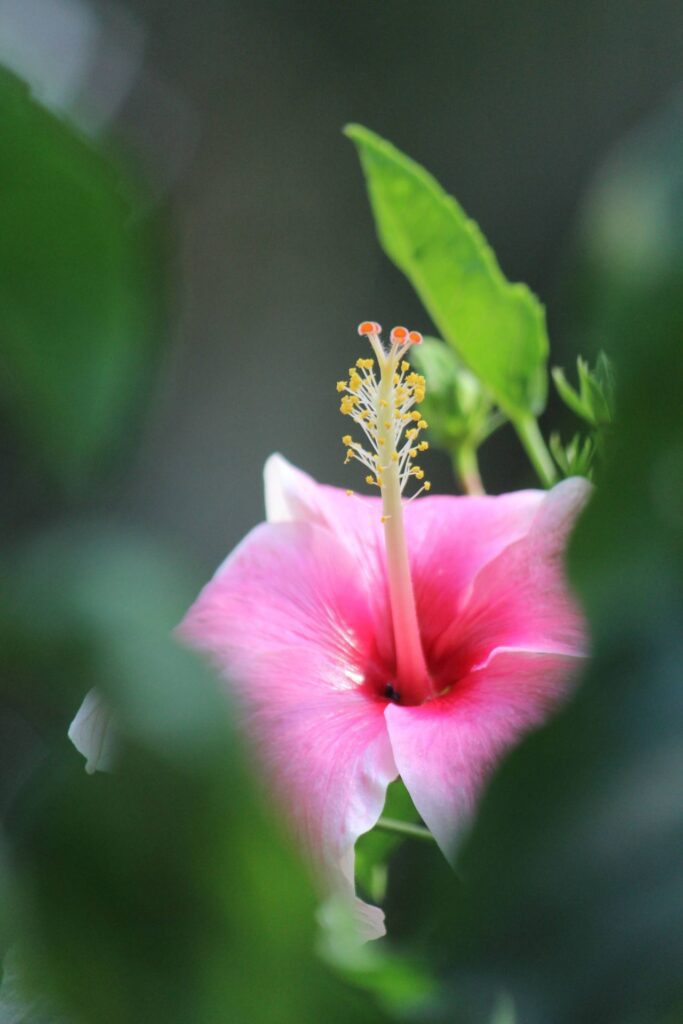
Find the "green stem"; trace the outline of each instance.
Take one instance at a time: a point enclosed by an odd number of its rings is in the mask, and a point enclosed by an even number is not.
[[[534,416],[529,414],[512,421],[531,462],[535,469],[544,487],[551,487],[557,478],[557,471]]]
[[[457,446],[452,454],[452,462],[454,471],[466,495],[482,495],[486,493],[480,475],[476,449],[468,445],[462,444]]]
[[[428,842],[436,842],[435,838],[429,830],[423,826],[394,819],[381,816],[377,823],[376,827],[381,830]]]

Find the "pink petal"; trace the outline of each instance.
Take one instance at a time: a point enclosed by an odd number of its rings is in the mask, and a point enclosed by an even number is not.
[[[397,768],[419,812],[447,857],[452,858],[459,833],[467,823],[482,788],[501,755],[529,729],[542,721],[559,700],[581,665],[581,659],[564,654],[500,650],[493,653],[486,665],[460,680],[449,694],[419,706],[407,707],[388,705],[385,715]]]
[[[573,478],[561,483],[545,495],[527,535],[504,550],[478,573],[458,615],[438,640],[436,653],[451,652],[458,646],[467,649],[470,666],[486,658],[495,647],[506,647],[584,655],[587,647],[585,621],[567,583],[564,557],[568,535],[591,492],[591,485],[585,479]]]
[[[257,759],[278,799],[285,801],[296,824],[296,832],[329,884],[353,893],[353,847],[359,835],[372,828],[382,811],[387,785],[397,776],[380,701],[371,698],[362,687],[364,669],[373,656],[375,625],[353,558],[328,530],[305,523],[258,526],[233,553],[202,592],[181,625],[181,635],[192,644],[211,653],[239,699],[247,729],[257,748]],[[366,936],[382,934],[382,911],[356,904],[365,916]]]
[[[496,496],[470,497],[432,496],[404,504],[407,542],[414,570],[423,579],[433,573],[442,579],[456,573],[461,584],[469,581],[480,567],[527,532],[546,494],[539,490],[527,490]],[[264,471],[267,518],[269,522],[308,522],[329,528],[359,561],[369,558],[380,562],[379,576],[384,576],[384,549],[380,498],[350,494],[342,489],[321,484],[275,453],[267,460]]]
[[[463,593],[479,570],[508,546],[525,536],[546,496],[545,491],[530,490],[497,496],[469,497],[434,496],[421,498],[404,506],[407,543],[423,642],[427,653],[453,622],[461,606]],[[264,472],[267,515],[271,522],[309,522],[330,529],[355,558],[369,594],[373,595],[373,616],[381,625],[380,640],[391,640],[386,594],[384,543],[379,499],[355,495],[351,497],[343,490],[320,484],[276,454],[268,459]],[[387,662],[392,660],[391,648],[380,646],[382,656]]]
[[[541,491],[522,491],[498,496],[454,498],[443,496],[421,498],[406,507],[406,531],[413,583],[423,648],[434,669],[445,648],[452,655],[453,642],[444,646],[443,638],[449,636],[453,626],[457,631],[462,608],[474,579],[481,570],[508,548],[526,536],[546,494]]]

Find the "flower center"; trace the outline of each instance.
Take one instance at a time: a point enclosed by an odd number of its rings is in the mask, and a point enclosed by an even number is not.
[[[420,636],[406,544],[401,495],[413,478],[422,484],[409,500],[430,489],[429,481],[424,481],[424,472],[413,460],[429,447],[427,441],[418,441],[419,433],[428,426],[415,406],[425,397],[425,378],[414,372],[404,357],[410,346],[421,343],[422,335],[398,326],[391,331],[389,347],[385,347],[380,339],[381,329],[377,323],[367,321],[358,326],[359,334],[368,338],[377,359],[359,359],[349,371],[349,379],[337,382],[337,391],[342,394],[340,410],[361,427],[368,443],[367,447],[346,435],[341,439],[346,447],[346,462],[355,459],[370,470],[365,482],[380,489],[385,542],[387,575],[393,629],[397,680],[387,684],[385,696],[389,700],[419,703],[435,694],[427,667]]]

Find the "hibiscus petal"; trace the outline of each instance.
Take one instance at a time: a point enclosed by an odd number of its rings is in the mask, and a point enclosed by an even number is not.
[[[388,705],[385,716],[397,768],[420,814],[448,858],[453,858],[458,837],[470,818],[475,802],[492,770],[503,753],[527,731],[544,720],[548,713],[559,701],[582,664],[582,659],[563,654],[499,649],[494,651],[486,664],[458,682],[451,693],[419,706]]]
[[[355,561],[329,531],[303,522],[258,526],[228,559],[200,595],[180,627],[181,635],[195,646],[210,652],[238,697],[247,730],[256,748],[256,759],[277,796],[286,803],[303,844],[331,886],[353,893],[353,847],[358,836],[373,827],[382,811],[387,786],[397,775],[383,714],[383,705],[362,689],[363,669],[373,649],[375,627]],[[356,902],[365,937],[383,934],[382,912]]]
[[[452,624],[462,603],[462,595],[480,569],[507,547],[526,535],[546,496],[542,490],[528,490],[497,496],[466,497],[438,496],[423,497],[404,506],[406,537],[422,639],[427,652]],[[310,522],[330,530],[355,558],[368,592],[372,595],[374,620],[382,624],[379,637],[388,639],[390,647],[382,646],[381,653],[385,660],[391,661],[391,631],[386,590],[385,553],[380,499],[355,495],[351,497],[341,489],[319,484],[312,477],[293,466],[278,453],[268,458],[264,472],[267,517],[272,522]]]
[[[544,499],[545,491],[529,490],[504,495],[458,498],[443,496],[422,498],[406,507],[406,534],[417,610],[423,646],[428,657],[437,654],[443,638],[458,619],[463,600],[473,580],[482,568],[527,534]]]
[[[406,538],[416,586],[440,594],[442,604],[449,591],[458,590],[468,583],[481,567],[527,533],[546,495],[542,490],[526,490],[503,495],[474,497],[430,496],[404,504]],[[277,453],[267,459],[264,471],[267,519],[271,522],[308,522],[329,528],[359,560],[376,560],[376,578],[383,579],[385,560],[380,499],[357,495],[350,496],[342,489],[320,484]]]
[[[111,771],[116,751],[116,741],[113,713],[106,700],[93,688],[87,694],[68,730],[68,736],[80,754],[86,758],[86,770],[90,775],[96,771]]]
[[[470,666],[485,659],[495,647],[514,647],[526,650],[554,651],[575,654],[586,654],[585,621],[568,585],[564,561],[567,539],[579,513],[590,496],[591,486],[584,478],[573,478],[563,482],[545,494],[526,536],[509,546],[482,568],[463,597],[461,609],[438,639],[435,657],[444,657],[458,647],[467,650]]]
[[[381,537],[381,503],[380,498],[354,494],[350,495],[343,489],[321,484],[312,477],[296,467],[276,452],[267,459],[264,469],[266,515],[269,522],[308,522],[331,529],[342,542],[348,536],[351,547],[359,539],[366,545],[368,540],[367,531],[368,525],[373,524],[374,533]]]

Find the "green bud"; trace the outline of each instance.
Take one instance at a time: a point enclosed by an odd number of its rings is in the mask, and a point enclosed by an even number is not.
[[[452,454],[455,448],[464,445],[475,450],[505,419],[500,413],[494,412],[491,400],[483,390],[478,380],[462,363],[451,347],[436,339],[427,337],[421,345],[412,349],[410,356],[417,370],[424,375],[426,382],[426,396],[420,407],[430,426],[430,433],[433,443]]]

